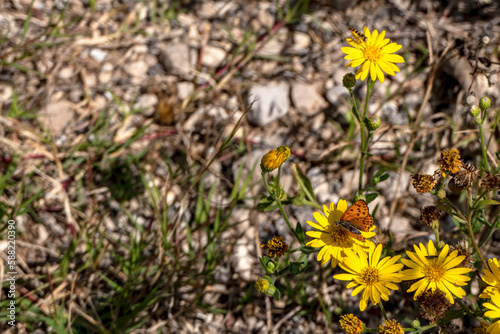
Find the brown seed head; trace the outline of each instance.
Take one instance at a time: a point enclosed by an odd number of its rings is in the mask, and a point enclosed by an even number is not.
[[[411,176],[413,180],[412,184],[418,193],[426,193],[432,191],[436,183],[436,181],[433,175],[418,173],[415,174]]]
[[[421,313],[420,311],[419,317],[427,320],[433,323],[438,321],[443,318],[446,310],[450,307],[451,303],[446,297],[445,293],[439,290],[427,290],[417,297],[417,301],[420,305]]]
[[[289,246],[285,241],[284,243],[284,238],[280,236],[278,237],[275,236],[270,240],[266,243],[262,244],[261,247],[267,249],[269,254],[269,257],[273,258],[276,255],[278,259],[283,256],[289,247]]]

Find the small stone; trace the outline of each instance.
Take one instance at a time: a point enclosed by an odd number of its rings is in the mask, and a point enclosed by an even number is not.
[[[179,100],[182,100],[186,98],[194,92],[194,84],[191,82],[180,82],[178,83],[177,84],[177,96]]]
[[[159,60],[162,65],[169,74],[176,75],[189,79],[192,77],[191,72],[190,54],[188,45],[184,43],[169,43],[158,47],[160,50]]]
[[[308,116],[314,115],[324,108],[328,105],[324,98],[318,93],[314,86],[308,84],[300,83],[292,83],[291,96],[292,100],[296,108],[299,112],[303,113]]]
[[[304,54],[307,53],[311,42],[311,38],[308,34],[296,31],[293,36],[293,42],[294,42],[291,49],[292,52],[300,54]]]
[[[68,66],[63,68],[58,72],[58,77],[64,80],[73,79],[74,79],[74,67],[72,66]]]
[[[156,94],[144,94],[139,97],[136,102],[134,106],[134,109],[142,109],[141,113],[146,117],[152,117],[155,111],[155,108],[158,103],[158,98]]]
[[[278,34],[277,35],[264,45],[264,47],[260,50],[258,54],[262,56],[276,56],[280,55],[284,47],[285,43],[287,39],[288,33],[287,29],[283,28],[278,32]]]
[[[219,66],[223,62],[226,57],[226,53],[227,52],[222,49],[209,45],[204,46],[204,50],[202,58],[202,64],[203,66],[212,67],[214,68]]]
[[[261,85],[256,85],[251,88],[249,92],[248,101],[251,106],[251,108],[248,114],[248,119],[250,123],[258,126],[262,126],[270,123],[277,119],[278,119],[285,115],[289,112],[290,105],[289,94],[289,84],[285,82],[282,82],[277,84]]]
[[[147,75],[148,66],[145,61],[141,60],[140,61],[136,61],[131,63],[124,66],[124,69],[126,73],[133,77],[139,78],[143,78]]]
[[[73,110],[74,106],[70,101],[64,100],[54,102],[50,103],[40,111],[40,116],[39,118],[43,126],[48,129],[51,129],[53,135],[58,136],[62,134],[66,129],[70,128],[74,125],[75,119]]]
[[[107,52],[103,50],[95,48],[93,49],[91,49],[89,54],[91,58],[92,58],[98,62],[102,62],[105,58],[107,54]]]
[[[342,106],[343,106],[345,101],[349,101],[350,97],[349,91],[344,87],[340,85],[339,86],[335,86],[330,89],[326,92],[326,97],[329,103],[334,107],[338,108]]]
[[[13,93],[13,89],[11,85],[4,83],[0,82],[0,103],[6,102],[10,101],[11,98]]]
[[[395,125],[404,125],[408,124],[408,118],[406,114],[407,113],[399,112],[398,107],[396,103],[392,101],[389,101],[383,105],[382,108],[382,113],[388,120],[390,124]]]

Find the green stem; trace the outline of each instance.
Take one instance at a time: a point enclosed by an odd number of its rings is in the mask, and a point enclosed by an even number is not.
[[[364,167],[365,161],[367,154],[367,150],[369,137],[367,141],[365,130],[365,126],[366,126],[364,121],[366,117],[370,95],[374,85],[370,77],[368,77],[367,82],[367,90],[363,112],[363,114],[359,119],[361,135],[361,152],[360,169],[358,191],[360,194],[363,186],[363,181]]]
[[[482,152],[483,160],[483,164],[485,167],[487,172],[490,173],[490,170],[487,157],[486,149],[484,141],[483,126],[484,118],[485,114],[483,114],[482,117],[482,121],[479,127],[480,137]]]
[[[273,198],[276,202],[281,213],[286,223],[293,234],[297,240],[301,243],[297,233],[293,227],[292,226],[285,212],[280,200],[279,196],[277,196],[275,192],[272,192],[269,185],[268,185],[266,173],[263,172],[262,175],[265,187],[268,192]],[[281,166],[279,168],[278,175],[280,174]]]
[[[471,219],[472,211],[470,211],[466,221],[466,223],[469,235],[470,238],[474,248],[480,258],[482,262],[484,267],[487,268],[487,264],[485,260],[475,239],[475,237],[472,228]]]
[[[384,317],[385,321],[388,321],[388,318],[384,308],[381,299],[379,302],[379,306],[381,310]]]
[[[436,241],[436,245],[438,245],[440,241],[439,234],[439,226],[437,226],[434,230],[433,228],[435,235]]]
[[[473,312],[459,299],[455,299],[455,300],[466,313],[471,317],[475,317],[474,312]]]

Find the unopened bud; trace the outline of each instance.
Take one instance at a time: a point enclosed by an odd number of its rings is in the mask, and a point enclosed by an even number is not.
[[[414,319],[416,320],[413,320],[411,324],[412,328],[418,329],[421,328],[421,325],[419,320],[418,319]]]
[[[348,73],[344,75],[343,80],[343,86],[349,89],[355,86],[356,80],[355,75],[351,73]]]
[[[381,124],[381,121],[379,117],[378,116],[374,116],[370,118],[371,119],[365,118],[365,124],[370,131],[373,131],[379,128]]]
[[[442,190],[439,190],[436,194],[436,195],[439,199],[443,199],[446,198],[446,191],[441,189]]]
[[[479,102],[479,107],[482,111],[486,111],[491,105],[491,100],[487,97],[482,97]]]
[[[273,285],[271,285],[267,290],[265,293],[270,296],[274,295],[274,294],[276,291],[276,287]]]
[[[480,126],[482,124],[482,120],[481,118],[477,118],[474,120],[474,124],[478,126]]]
[[[472,105],[470,109],[469,110],[469,115],[474,118],[479,116],[480,114],[480,110],[478,106],[476,105]]]

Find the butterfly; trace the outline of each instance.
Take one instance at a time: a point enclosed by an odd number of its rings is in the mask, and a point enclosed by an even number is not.
[[[351,31],[355,38],[355,41],[359,44],[361,44],[361,39],[364,43],[365,42],[367,41],[367,37],[362,33],[355,29],[351,27],[349,27],[350,32]]]
[[[351,205],[342,215],[339,220],[336,224],[342,228],[352,237],[362,242],[366,239],[361,235],[361,232],[368,232],[370,228],[373,224],[373,219],[370,215],[368,206],[364,200],[358,200]]]

